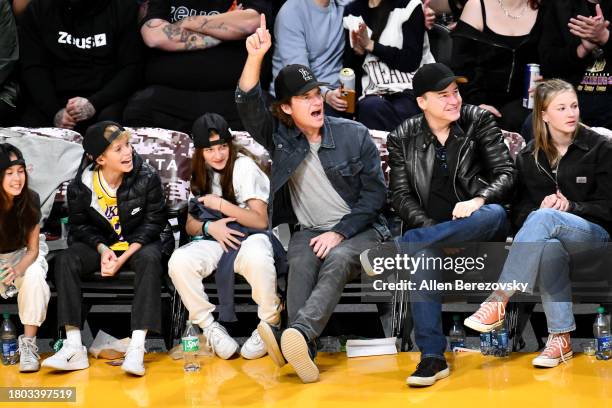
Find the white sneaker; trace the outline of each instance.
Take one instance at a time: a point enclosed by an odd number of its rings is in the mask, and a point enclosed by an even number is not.
[[[140,345],[136,346],[129,345],[125,355],[123,364],[121,365],[121,369],[126,372],[138,376],[143,376],[145,373],[145,369],[143,361],[145,352],[145,347]]]
[[[20,335],[18,339],[19,348],[18,351],[20,355],[20,372],[35,372],[40,369],[40,365],[39,361],[40,357],[38,354],[38,349],[35,338],[25,337],[24,335]]]
[[[257,359],[262,357],[267,354],[266,347],[261,338],[259,334],[257,329],[255,329],[252,334],[250,338],[244,343],[240,351],[241,356],[246,359]]]
[[[229,335],[224,327],[216,321],[203,329],[203,335],[206,337],[208,346],[212,348],[213,352],[222,359],[228,359],[236,353],[239,347],[238,343]]]
[[[60,350],[52,356],[46,359],[42,363],[42,367],[46,367],[58,370],[68,371],[85,369],[89,367],[87,352],[86,348],[82,345],[75,346],[65,342]]]

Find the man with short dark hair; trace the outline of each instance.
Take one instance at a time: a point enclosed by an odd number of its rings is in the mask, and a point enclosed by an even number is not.
[[[390,185],[393,206],[402,219],[408,231],[393,242],[363,252],[360,257],[365,271],[370,275],[381,273],[373,267],[378,258],[394,257],[398,251],[414,256],[427,248],[428,244],[437,244],[492,241],[505,238],[508,230],[506,212],[500,204],[509,202],[515,178],[515,169],[502,135],[491,113],[473,105],[463,105],[457,84],[467,81],[464,77],[457,77],[442,63],[423,65],[415,74],[413,84],[417,102],[423,113],[406,121],[388,136],[387,145],[389,151]],[[450,374],[444,356],[446,339],[442,330],[440,293],[415,290],[410,295],[416,342],[422,354],[417,370],[406,380],[410,386],[428,386]],[[423,281],[435,279],[439,272],[422,268],[414,272],[411,278],[418,289]]]
[[[278,102],[275,116],[282,116],[281,122],[266,109],[259,80],[262,61],[271,44],[271,38],[262,15],[260,28],[247,39],[248,56],[236,93],[238,111],[245,126],[251,135],[269,151],[273,160],[271,182],[270,206],[272,225],[283,223],[300,224],[300,230],[292,235],[288,251],[289,272],[287,302],[289,326],[281,335],[280,328],[261,322],[257,329],[276,365],[291,364],[302,381],[306,383],[317,381],[320,374],[314,360],[316,351],[315,340],[321,334],[341,296],[345,284],[360,275],[359,253],[389,236],[388,229],[378,214],[385,202],[386,192],[378,150],[363,125],[349,120],[325,116],[323,99],[320,89],[325,83],[319,82],[309,67],[295,64],[282,68],[274,82]]]

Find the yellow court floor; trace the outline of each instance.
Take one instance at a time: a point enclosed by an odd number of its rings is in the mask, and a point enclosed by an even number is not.
[[[303,385],[288,365],[278,369],[268,357],[250,361],[238,358],[227,361],[216,358],[201,358],[202,370],[198,373],[184,374],[181,360],[173,361],[165,354],[147,354],[145,360],[147,374],[141,378],[127,376],[116,366],[111,366],[104,360],[90,359],[91,367],[87,370],[64,373],[52,372],[44,369],[37,373],[19,374],[17,366],[0,367],[0,387],[76,387],[76,403],[0,403],[0,407],[4,406],[19,407],[34,406],[55,407],[74,406],[115,408],[132,407],[233,407],[281,406],[286,407],[401,407],[416,406],[439,407],[579,407],[612,407],[612,361],[600,361],[582,354],[554,369],[534,369],[529,362],[536,354],[516,353],[504,360],[473,354],[447,355],[451,368],[451,376],[429,388],[413,389],[405,385],[404,379],[415,367],[419,358],[419,353],[410,352],[391,356],[367,357],[348,359],[344,353],[320,353],[317,359],[321,372],[321,379],[318,383]]]

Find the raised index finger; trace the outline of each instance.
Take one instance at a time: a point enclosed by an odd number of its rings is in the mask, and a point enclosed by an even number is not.
[[[263,13],[261,14],[260,15],[260,28],[263,28],[261,29],[266,30],[266,23],[265,14]]]

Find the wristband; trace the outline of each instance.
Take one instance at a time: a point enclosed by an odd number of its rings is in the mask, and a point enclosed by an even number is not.
[[[98,250],[97,250],[100,255],[102,255],[105,251],[109,249],[105,244],[99,244],[98,246]]]
[[[208,232],[208,228],[211,221],[207,221],[203,224],[202,229],[202,231],[205,237],[206,236],[210,236],[210,234]]]

